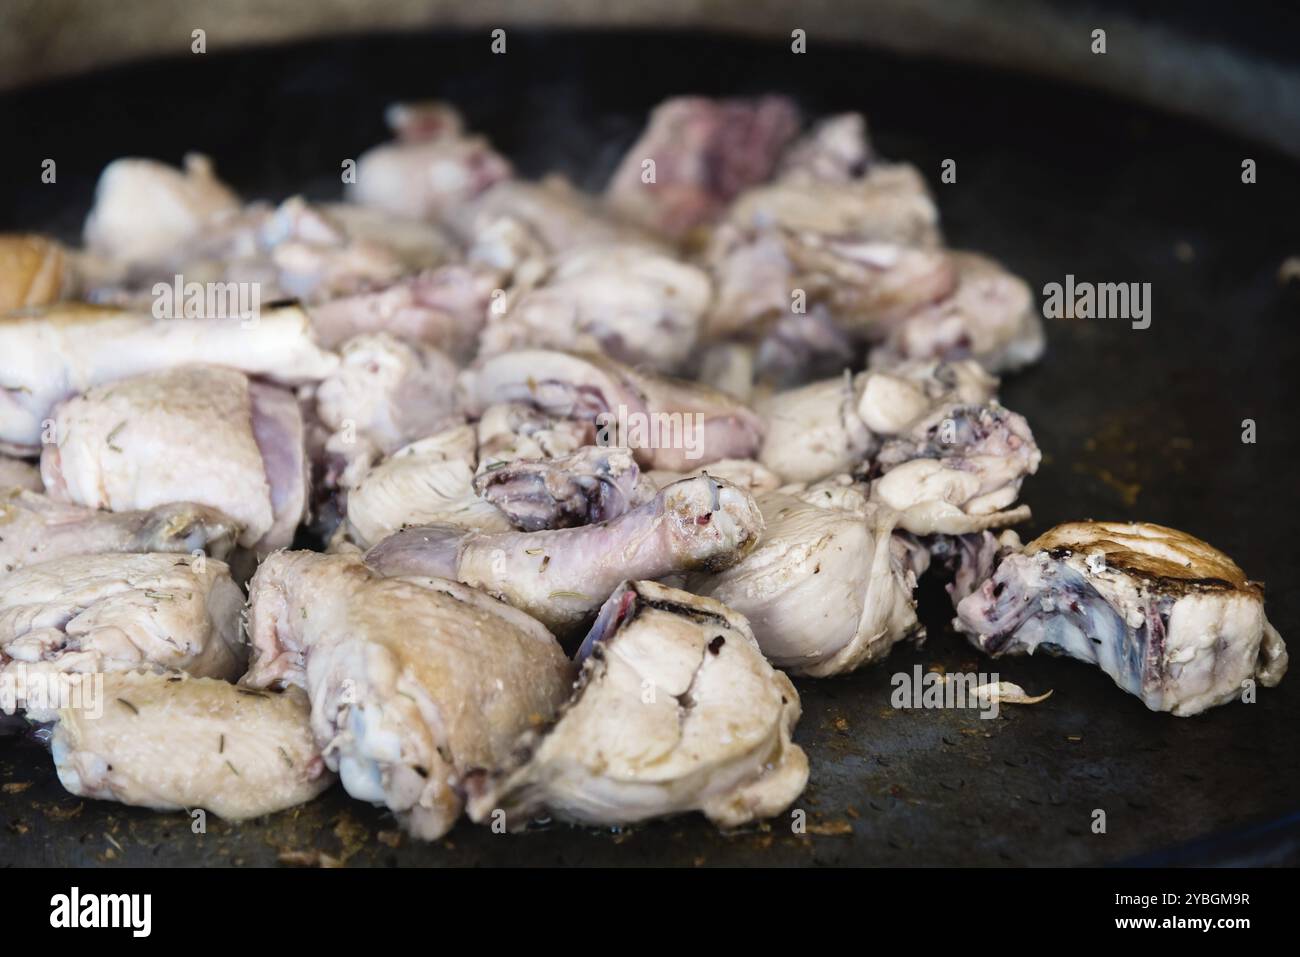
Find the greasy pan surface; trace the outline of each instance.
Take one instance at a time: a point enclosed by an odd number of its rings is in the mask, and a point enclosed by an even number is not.
[[[117,155],[148,155],[175,162],[187,148],[210,153],[221,175],[248,197],[337,196],[339,163],[385,137],[380,110],[393,99],[438,96],[455,102],[528,175],[560,168],[588,187],[599,185],[654,103],[669,94],[787,92],[812,115],[845,108],[865,111],[882,154],[915,162],[934,184],[950,244],[996,255],[1037,289],[1072,272],[1079,280],[1152,283],[1152,326],[1139,332],[1119,319],[1052,320],[1045,360],[1004,384],[1003,401],[1028,417],[1045,455],[1022,496],[1036,513],[1026,538],[1068,518],[1140,519],[1172,525],[1210,541],[1268,586],[1268,614],[1286,639],[1300,640],[1295,511],[1300,283],[1278,283],[1280,262],[1299,253],[1300,170],[1293,161],[1181,121],[1040,81],[815,44],[808,56],[793,57],[784,46],[690,36],[531,35],[511,30],[508,55],[492,56],[482,36],[354,40],[250,54],[193,56],[0,97],[7,146],[0,154],[0,229],[29,228],[76,238],[99,169]],[[932,636],[923,648],[900,647],[885,663],[842,679],[797,681],[805,711],[796,736],[812,759],[811,783],[798,805],[807,812],[809,834],[793,834],[787,817],[727,835],[694,817],[612,832],[553,826],[516,837],[463,823],[436,845],[398,839],[392,818],[335,790],[300,810],[235,827],[209,817],[207,835],[192,835],[188,818],[69,797],[59,786],[48,757],[27,743],[0,739],[0,864],[274,864],[284,852],[324,853],[352,864],[1087,864],[1127,861],[1300,861],[1294,813],[1300,806],[1300,674],[1250,705],[1234,704],[1186,720],[1149,712],[1096,669],[1052,658],[989,661],[952,636],[941,591],[922,591]],[[915,665],[998,672],[1050,700],[983,721],[975,711],[892,709],[890,676]],[[957,159],[958,183],[937,182],[944,158]],[[58,161],[57,185],[40,184],[41,160]],[[1240,183],[1241,161],[1258,161],[1259,184]],[[1246,417],[1257,422],[1257,444],[1240,440]],[[1092,833],[1093,809],[1106,811],[1106,834]]]

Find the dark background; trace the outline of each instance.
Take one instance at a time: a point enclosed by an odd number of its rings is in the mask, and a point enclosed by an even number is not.
[[[775,91],[793,94],[811,117],[848,108],[865,112],[880,154],[914,162],[933,183],[950,244],[995,255],[1037,289],[1072,272],[1078,280],[1153,283],[1152,328],[1135,332],[1125,320],[1051,320],[1044,361],[1004,383],[1003,402],[1028,416],[1045,458],[1023,493],[1036,514],[1026,537],[1068,518],[1137,519],[1168,524],[1209,540],[1268,586],[1268,614],[1285,638],[1300,634],[1296,582],[1297,353],[1300,283],[1279,283],[1279,265],[1300,252],[1297,162],[1197,124],[1046,80],[820,43],[806,57],[791,56],[786,44],[676,34],[550,34],[511,30],[508,56],[492,56],[481,34],[347,39],[252,53],[179,58],[0,95],[0,121],[12,132],[0,154],[0,229],[37,229],[76,239],[100,168],[119,155],[146,155],[176,163],[191,148],[212,155],[219,174],[248,197],[337,197],[339,163],[385,137],[381,109],[395,99],[447,98],[528,176],[560,169],[585,186],[598,188],[655,103],[671,93],[745,94]],[[307,807],[236,827],[210,818],[206,837],[191,836],[187,818],[72,798],[61,791],[47,757],[29,745],[0,740],[0,782],[31,786],[0,793],[0,863],[274,863],[283,851],[322,852],[358,863],[692,863],[1073,864],[1136,861],[1297,863],[1300,762],[1293,736],[1300,710],[1294,674],[1250,705],[1233,704],[1188,720],[1149,712],[1099,672],[1066,660],[983,660],[948,631],[943,596],[931,587],[922,595],[931,641],[848,678],[797,682],[806,709],[796,737],[812,758],[811,785],[799,802],[817,834],[792,835],[787,817],[725,835],[695,817],[610,832],[553,827],[509,838],[463,823],[440,844],[388,846],[394,820],[335,791]],[[1053,698],[985,722],[970,712],[891,710],[889,677],[916,664],[989,671]],[[1254,26],[1233,42],[1294,58],[1296,33]],[[1147,5],[1154,17],[1217,9],[1214,32],[1239,28],[1232,7],[1166,3]],[[957,184],[938,183],[940,161],[957,160]],[[58,184],[40,184],[40,161],[57,160]],[[1241,160],[1258,161],[1258,184],[1241,184]],[[1107,810],[1108,834],[1089,832],[1093,809]],[[1257,422],[1257,444],[1241,443],[1242,419]]]

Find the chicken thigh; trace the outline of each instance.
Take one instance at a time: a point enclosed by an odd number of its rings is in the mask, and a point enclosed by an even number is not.
[[[311,701],[311,728],[328,767],[339,772],[344,787],[355,798],[390,808],[413,835],[433,841],[453,827],[462,809],[464,778],[469,769],[502,764],[522,731],[548,722],[565,697],[572,678],[571,667],[551,633],[526,615],[462,584],[431,578],[383,578],[370,573],[357,556],[278,551],[261,565],[250,586],[249,631],[253,661],[242,683],[253,688],[297,685],[306,689]]]
[[[624,583],[607,601],[581,650],[583,665],[577,686],[552,729],[526,732],[503,769],[478,771],[467,779],[470,817],[480,823],[502,821],[513,830],[544,814],[583,825],[619,825],[698,810],[720,826],[733,827],[780,813],[800,795],[808,779],[808,758],[790,739],[800,714],[800,698],[787,677],[767,664],[744,617],[717,602],[649,581]]]
[[[0,673],[22,683],[38,675],[149,670],[180,670],[197,676],[234,680],[243,670],[245,651],[239,635],[243,595],[224,562],[209,558],[150,553],[72,556],[22,568],[6,576],[0,594]],[[48,721],[49,714],[28,708],[29,718]],[[27,706],[19,694],[17,708]]]
[[[691,576],[687,588],[717,600],[746,617],[765,656],[778,667],[817,678],[847,672],[884,657],[895,643],[920,631],[913,596],[917,576],[896,551],[892,534],[898,516],[868,503],[860,490],[849,487],[819,488],[800,493],[770,492],[755,496],[766,528],[758,546],[735,566],[718,573]]]
[[[296,687],[279,694],[250,690],[219,680],[147,673],[103,675],[101,715],[82,708],[62,708],[50,742],[59,782],[73,795],[168,811],[204,808],[222,818],[238,821],[258,817],[310,801],[334,783],[312,736],[307,695]]]
[[[55,442],[44,447],[41,473],[51,496],[57,500],[117,511],[145,509],[177,501],[193,501],[225,512],[242,525],[240,544],[266,551],[289,544],[306,509],[308,476],[302,420],[295,397],[285,390],[251,381],[235,370],[212,366],[190,366],[100,385],[61,405],[54,416]]]

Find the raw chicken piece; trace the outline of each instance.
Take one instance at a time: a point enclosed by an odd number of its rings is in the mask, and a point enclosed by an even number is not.
[[[433,220],[442,219],[492,185],[511,176],[511,166],[483,137],[463,135],[461,121],[450,106],[441,107],[442,120],[407,122],[414,113],[400,104],[388,112],[389,125],[398,136],[397,141],[373,147],[358,159],[355,184],[347,186],[347,199],[397,215],[411,215]],[[418,109],[424,118],[434,117],[434,112],[423,106]]]
[[[370,470],[347,494],[347,522],[344,533],[351,542],[368,548],[405,527],[439,523],[486,532],[503,532],[513,528],[507,515],[493,504],[481,498],[474,488],[476,457],[475,429],[471,426],[459,426],[410,444]]]
[[[717,574],[692,576],[686,586],[745,615],[766,658],[778,667],[817,678],[847,672],[884,657],[895,643],[920,631],[913,596],[917,575],[895,551],[892,534],[896,517],[890,511],[868,505],[861,492],[848,485],[842,488],[819,488],[796,494],[772,491],[755,497],[763,515],[765,530],[758,547],[736,565]]]
[[[755,358],[755,377],[762,388],[786,389],[824,378],[841,374],[846,370],[860,365],[861,347],[859,342],[832,319],[829,310],[819,303],[803,315],[786,314],[775,319],[759,341]]]
[[[647,581],[624,583],[607,601],[583,646],[583,668],[576,688],[553,729],[525,733],[506,768],[472,774],[467,780],[470,818],[480,823],[503,821],[514,830],[543,815],[581,824],[618,825],[698,810],[724,828],[779,814],[800,795],[808,779],[808,758],[790,738],[801,712],[798,695],[789,679],[766,663],[744,617],[717,602]]]
[[[383,239],[351,237],[342,223],[320,207],[308,203],[300,197],[290,197],[257,225],[256,240],[259,252],[254,257],[254,269],[269,267],[274,278],[275,298],[293,298],[312,303],[319,303],[339,296],[350,295],[395,281],[411,269],[395,248]],[[224,278],[246,278],[236,266],[227,268]]]
[[[259,320],[246,324],[237,319],[158,320],[121,311],[69,304],[0,318],[0,444],[10,451],[37,452],[42,441],[42,424],[58,401],[110,381],[195,363],[222,365],[290,386],[318,380],[335,370],[339,360],[333,353],[322,351],[313,340],[307,316],[296,306],[263,309]]]
[[[922,178],[912,167],[876,163],[862,179],[841,183],[792,178],[749,191],[738,199],[714,233],[705,256],[718,292],[707,326],[714,337],[747,333],[778,316],[790,314],[796,289],[802,292],[808,305],[825,304],[834,320],[851,334],[881,340],[906,316],[949,295],[957,286],[957,272],[951,257],[938,247],[937,211]]]
[[[902,363],[888,370],[875,370],[854,376],[847,374],[775,394],[759,405],[758,412],[766,421],[767,433],[759,460],[789,482],[810,482],[854,470],[868,455],[876,451],[884,437],[900,434],[933,411],[954,403],[980,404],[991,400],[998,383],[973,361],[949,363],[923,362]]]
[[[42,494],[14,489],[0,493],[0,572],[10,572],[22,567],[69,556],[121,552],[193,553],[199,550],[223,560],[234,546],[240,528],[233,520],[214,509],[190,503],[170,503],[143,511],[108,512],[54,501]]]
[[[519,403],[498,403],[484,408],[477,424],[479,472],[487,471],[503,463],[523,459],[557,459],[573,454],[583,447],[594,444],[597,435],[591,422],[554,415],[549,415],[530,405]]]
[[[818,122],[812,129],[793,144],[781,158],[776,178],[780,181],[846,183],[859,179],[865,174],[874,157],[867,133],[865,118],[860,113],[846,113],[829,117]]]
[[[491,308],[480,345],[480,355],[487,356],[524,347],[599,352],[623,362],[671,372],[679,368],[694,350],[702,317],[711,299],[710,279],[702,270],[639,244],[584,246],[557,258],[539,284],[526,283],[510,292],[500,309]]]
[[[542,267],[547,259],[578,248],[633,244],[652,249],[661,249],[660,243],[647,232],[609,216],[593,198],[577,190],[563,177],[552,175],[537,183],[513,179],[498,182],[453,214],[451,227],[468,249],[469,262],[518,275]]]
[[[63,298],[72,282],[71,272],[61,245],[52,239],[32,234],[0,234],[0,313],[18,309],[47,305]]]
[[[542,350],[521,350],[481,359],[460,375],[465,412],[473,417],[496,402],[530,403],[548,414],[595,422],[599,444],[630,447],[643,468],[688,471],[723,458],[753,458],[762,439],[763,423],[750,409],[729,396],[700,385],[643,372],[598,355]]]
[[[346,202],[322,202],[314,205],[341,227],[348,238],[366,243],[385,246],[394,254],[407,273],[454,264],[461,254],[453,237],[438,227],[421,219],[413,218],[406,214],[395,214]]]
[[[86,221],[83,236],[90,253],[134,267],[149,266],[170,261],[176,250],[197,236],[214,219],[223,214],[234,214],[241,208],[237,195],[214,175],[210,161],[200,154],[187,154],[182,171],[155,160],[121,158],[106,166],[96,187],[95,204]]]
[[[958,287],[945,299],[910,316],[897,326],[883,345],[871,352],[871,365],[886,368],[904,359],[939,359],[950,360],[973,357],[990,372],[1013,371],[1038,360],[1045,347],[1044,333],[1036,302],[1027,284],[988,258],[970,253],[953,253],[953,260],[958,272]]]
[[[28,684],[38,675],[149,670],[182,670],[196,676],[234,680],[243,670],[245,655],[238,630],[244,596],[224,563],[216,559],[151,553],[79,555],[29,566],[7,575],[0,593],[0,675]],[[49,720],[52,715],[40,708],[27,710],[33,721]],[[26,706],[20,694],[16,703],[20,709]]]
[[[722,340],[702,344],[697,355],[697,366],[693,378],[705,385],[745,403],[751,403],[755,397],[756,351],[752,344],[734,340]]]
[[[677,240],[690,231],[719,217],[733,198],[748,187],[764,181],[772,174],[782,150],[797,135],[800,119],[797,107],[785,97],[769,96],[754,100],[679,97],[666,100],[653,110],[646,130],[628,150],[610,182],[604,195],[609,206],[627,219]],[[647,161],[653,161],[653,179],[647,180]]]
[[[454,264],[403,278],[380,289],[333,299],[310,307],[311,324],[323,346],[335,348],[357,335],[385,332],[413,343],[423,343],[441,350],[459,359],[468,359],[473,353],[486,318],[491,296],[501,281],[496,272]]]
[[[44,488],[38,466],[26,460],[0,455],[0,495],[13,494],[12,490],[20,490],[36,492],[42,492]]]
[[[349,464],[360,459],[362,468],[408,444],[464,421],[456,409],[456,366],[446,355],[431,347],[404,342],[385,332],[361,335],[342,345],[340,367],[320,383],[315,392],[317,418],[332,433],[326,444],[326,451],[341,458],[345,464],[331,471],[349,474]]]
[[[1029,518],[1028,506],[1013,507],[1025,476],[1035,473],[1042,457],[1025,419],[994,402],[983,405],[952,404],[940,408],[909,427],[905,433],[885,439],[867,471],[880,475],[871,484],[871,499],[899,512],[899,527],[918,535],[940,534],[961,535],[1011,524]]]
[[[670,484],[694,476],[707,474],[754,493],[777,490],[783,483],[781,478],[758,462],[748,459],[724,459],[692,472],[680,472],[657,470],[647,473],[647,477],[656,487],[661,489]]]
[[[251,687],[300,685],[311,697],[311,727],[326,762],[354,798],[389,807],[415,837],[433,840],[450,830],[462,810],[463,775],[472,768],[501,764],[522,731],[549,721],[562,702],[572,679],[572,668],[552,635],[533,619],[473,589],[448,581],[425,578],[380,578],[365,568],[358,556],[279,551],[264,562],[251,582],[249,624],[253,663],[243,683]]]
[[[254,818],[311,801],[333,783],[310,732],[308,697],[297,687],[278,694],[248,690],[220,680],[139,673],[103,675],[103,714],[94,716],[82,708],[62,708],[50,744],[60,783],[74,795],[167,811],[205,809],[228,821]]]
[[[1274,687],[1286,672],[1288,657],[1283,640],[1265,618],[1262,585],[1251,581],[1227,556],[1203,542],[1177,530],[1146,523],[1076,522],[1060,525],[1002,560],[995,573],[959,604],[955,625],[979,648],[993,655],[1033,653],[1039,648],[1096,664],[1127,692],[1138,696],[1151,709],[1186,717],[1242,696],[1248,681]]]
[[[146,263],[128,263],[90,253],[78,259],[79,278],[93,301],[153,311],[157,306],[156,284],[194,283],[243,284],[256,290],[260,303],[293,298],[317,304],[338,296],[350,296],[395,282],[399,277],[443,264],[456,252],[450,240],[432,225],[350,205],[310,203],[296,195],[275,206],[262,202],[212,215],[202,229],[184,243],[167,250],[165,257]]]
[[[479,534],[440,524],[408,529],[380,542],[365,555],[368,564],[384,575],[432,575],[461,581],[503,598],[558,632],[569,632],[589,619],[621,581],[628,578],[656,578],[692,570],[721,570],[736,563],[755,546],[762,532],[763,518],[749,493],[705,475],[666,486],[650,501],[606,523],[577,528],[527,533]]]
[[[55,441],[43,449],[41,468],[45,484],[54,500],[119,511],[147,509],[177,501],[191,501],[220,510],[243,526],[239,544],[267,551],[289,544],[306,510],[308,476],[301,415],[295,398],[288,391],[248,380],[241,372],[214,366],[189,366],[100,385],[60,405],[54,416]]]
[[[654,498],[656,486],[644,479],[630,452],[625,449],[587,446],[570,455],[553,459],[519,459],[479,473],[474,480],[474,491],[502,511],[516,528],[526,532],[573,527],[610,521]]]

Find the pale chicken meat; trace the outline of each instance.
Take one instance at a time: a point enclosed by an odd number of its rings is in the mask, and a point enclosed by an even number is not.
[[[199,288],[206,294],[216,285],[233,288],[266,303],[293,297],[316,306],[338,297],[355,296],[393,283],[407,274],[440,266],[455,254],[452,242],[433,225],[345,204],[313,203],[295,195],[277,205],[257,201],[232,212],[215,213],[191,239],[166,251],[166,257],[143,263],[131,263],[91,253],[76,259],[77,277],[89,300],[145,310],[157,309],[160,289],[180,283],[183,289]],[[205,305],[204,316],[215,318]]]
[[[0,572],[11,572],[22,567],[69,556],[123,552],[204,553],[216,558],[225,558],[233,548],[241,530],[236,522],[215,509],[184,502],[170,503],[139,511],[110,512],[56,501],[38,492],[13,489],[0,493]]]
[[[50,304],[64,298],[74,284],[73,270],[63,247],[57,241],[33,234],[0,234],[0,313]]]
[[[84,707],[61,708],[51,739],[52,756],[60,782],[73,795],[166,811],[204,809],[226,820],[239,821],[258,817],[308,802],[327,789],[336,779],[326,768],[310,729],[308,696],[298,687],[276,694],[239,687],[226,681],[147,673],[126,673],[103,675],[101,714]]]
[[[593,422],[597,429],[599,444],[628,446],[644,468],[687,471],[724,458],[753,458],[762,440],[763,422],[739,400],[705,386],[636,369],[600,355],[543,350],[520,350],[482,359],[460,375],[465,413],[474,416],[495,403],[512,402],[530,404],[549,414]]]
[[[641,137],[628,149],[605,191],[606,203],[620,215],[675,240],[721,216],[732,199],[748,187],[764,181],[772,174],[784,149],[797,135],[801,118],[793,102],[783,97],[769,96],[753,100],[680,97],[664,101],[655,108]]]
[[[959,603],[955,624],[978,648],[993,655],[1032,654],[1040,650],[1096,664],[1124,690],[1140,698],[1149,709],[1187,717],[1235,699],[1253,700],[1253,686],[1274,687],[1287,670],[1288,656],[1284,641],[1265,617],[1263,589],[1223,553],[1184,532],[1149,523],[1077,522],[1062,524],[1002,559],[993,575]]]
[[[96,187],[95,202],[84,226],[85,245],[91,254],[132,268],[149,267],[169,261],[176,250],[202,234],[205,227],[218,216],[236,214],[241,206],[237,194],[215,176],[211,162],[201,154],[186,155],[183,170],[153,160],[129,158],[116,160],[104,169]]]
[[[1008,525],[1029,518],[1028,506],[1015,506],[1024,478],[1036,472],[1042,457],[1025,418],[993,402],[981,405],[952,404],[940,408],[907,428],[906,432],[885,438],[867,472],[875,477],[871,484],[871,500],[897,512],[900,529],[919,535],[939,534],[960,535]]]
[[[907,428],[935,410],[951,403],[981,404],[993,399],[998,383],[972,361],[948,363],[926,362],[901,363],[887,370],[874,370],[854,376],[847,374],[776,393],[759,404],[757,410],[766,422],[766,437],[758,460],[789,482],[811,482],[854,470],[871,454],[878,450],[884,437],[904,433]]]
[[[340,348],[341,365],[315,388],[315,415],[329,435],[324,451],[340,460],[329,469],[332,474],[356,475],[379,460],[414,441],[436,433],[463,421],[457,409],[456,388],[457,367],[448,356],[433,347],[403,341],[387,333],[370,333],[351,338]]]
[[[875,164],[863,178],[846,182],[820,182],[797,176],[753,189],[738,198],[712,235],[705,256],[718,291],[707,325],[712,336],[752,334],[774,319],[792,312],[797,290],[806,304],[825,304],[836,322],[854,335],[878,341],[909,314],[945,298],[957,287],[957,271],[950,255],[940,248],[936,208],[919,173],[902,164]]]
[[[327,348],[337,348],[349,340],[362,334],[387,333],[412,343],[420,343],[442,350],[458,360],[468,359],[473,355],[486,318],[491,297],[503,280],[495,271],[454,263],[400,278],[390,284],[313,304],[310,308],[311,323],[318,340]]]
[[[625,449],[588,446],[561,458],[519,459],[479,473],[474,480],[474,491],[505,514],[516,529],[529,532],[602,523],[614,519],[652,499],[657,487],[643,477],[631,453]]]
[[[48,438],[41,431],[57,402],[106,382],[196,363],[221,365],[289,386],[318,381],[338,367],[338,357],[316,345],[307,316],[296,306],[265,309],[254,323],[233,319],[154,320],[148,316],[86,306],[65,305],[0,317],[0,446],[11,452],[35,453]]]
[[[680,472],[657,470],[646,473],[647,479],[659,489],[686,478],[707,474],[755,494],[760,492],[773,491],[785,484],[779,476],[755,460],[749,459],[723,459],[690,472]]]
[[[868,136],[865,118],[860,113],[845,113],[832,116],[818,122],[786,150],[780,161],[775,178],[780,181],[793,182],[803,181],[837,183],[851,182],[863,176],[875,158]]]
[[[214,366],[188,366],[97,386],[59,406],[53,417],[54,441],[43,449],[41,467],[45,484],[52,499],[115,511],[143,510],[178,501],[190,501],[222,511],[241,525],[240,544],[265,551],[289,544],[306,510],[308,473],[301,414],[295,396],[281,388],[250,381],[240,371]]]
[[[459,116],[447,105],[398,105],[388,111],[387,118],[396,140],[368,149],[357,162],[355,183],[348,185],[347,196],[351,201],[390,213],[410,215],[432,220],[443,219],[494,184],[511,176],[511,165],[482,137],[465,135]]]
[[[719,573],[692,576],[687,583],[691,590],[715,599],[746,617],[764,654],[776,667],[819,678],[847,672],[884,657],[897,642],[920,632],[913,596],[917,574],[897,553],[893,538],[896,516],[888,510],[870,505],[859,488],[848,486],[792,492],[762,492],[755,499],[763,514],[765,529],[759,545],[739,563]]]
[[[575,249],[628,244],[665,251],[667,247],[646,230],[612,216],[593,198],[575,188],[566,178],[552,174],[539,182],[511,179],[498,182],[451,214],[450,228],[466,247],[467,260],[473,265],[495,269],[520,278],[544,267],[547,260]]]
[[[0,594],[0,672],[22,684],[44,675],[134,671],[183,671],[195,676],[233,680],[243,672],[246,653],[239,634],[243,595],[224,562],[212,558],[149,553],[78,555],[32,565],[6,575]],[[48,708],[26,708],[32,720],[50,720]],[[20,694],[16,707],[28,707]]]
[[[642,245],[625,244],[582,247],[554,258],[546,274],[537,283],[525,283],[509,291],[499,308],[490,309],[480,344],[480,355],[490,355],[528,347],[598,352],[627,363],[670,372],[678,370],[692,354],[711,295],[711,285],[706,272]]]
[[[596,442],[596,430],[592,422],[560,415],[548,414],[530,404],[506,402],[493,404],[482,410],[476,425],[479,459],[478,470],[482,472],[496,467],[501,463],[524,459],[552,459],[565,457]]]
[[[602,524],[539,532],[474,533],[452,526],[436,525],[406,529],[379,543],[365,555],[369,565],[385,575],[432,575],[471,584],[525,611],[556,632],[570,632],[586,623],[620,582],[629,578],[655,578],[695,570],[720,570],[735,564],[757,544],[763,529],[763,517],[748,492],[705,475],[668,485],[644,504]]]
[[[341,528],[345,539],[365,549],[406,527],[437,523],[486,532],[504,532],[513,528],[506,513],[479,495],[474,486],[478,457],[476,433],[472,426],[459,426],[407,445],[374,467],[346,492],[346,524]]]
[[[970,253],[953,253],[958,278],[956,289],[946,298],[907,317],[870,356],[872,366],[888,367],[902,360],[975,358],[988,371],[997,373],[1016,370],[1039,360],[1045,347],[1045,337],[1036,299],[1027,284],[988,258]]]
[[[311,700],[311,730],[328,768],[336,771],[352,797],[389,808],[414,836],[432,841],[453,827],[463,808],[465,775],[473,768],[503,764],[522,731],[550,722],[572,683],[572,667],[552,635],[538,621],[469,587],[436,578],[384,578],[370,572],[357,556],[280,551],[263,562],[250,586],[249,627],[253,661],[242,683],[251,688],[302,686]]]
[[[796,800],[808,780],[808,760],[791,738],[802,706],[790,680],[766,662],[744,617],[720,603],[649,581],[624,583],[609,599],[579,653],[583,663],[577,686],[552,729],[526,732],[504,767],[476,772],[468,778],[470,816],[476,821],[522,829],[531,819],[545,816],[580,824],[612,826],[697,811],[727,828],[778,815]]]

